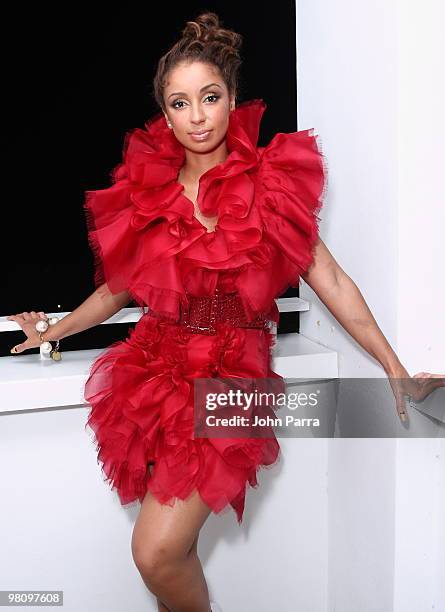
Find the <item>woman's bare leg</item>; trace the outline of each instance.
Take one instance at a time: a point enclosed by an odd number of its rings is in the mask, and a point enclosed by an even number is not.
[[[171,610],[158,598],[157,597],[158,612],[171,612]],[[199,533],[197,537],[196,537],[191,550],[190,553],[193,553],[197,555],[197,548]]]
[[[209,594],[201,563],[197,554],[197,539],[201,528],[211,511],[196,491],[187,501],[177,500],[173,507],[158,502],[150,492],[146,494],[134,527],[131,545],[134,561],[148,589],[157,597],[158,601],[164,608],[160,607],[161,612],[210,612]]]

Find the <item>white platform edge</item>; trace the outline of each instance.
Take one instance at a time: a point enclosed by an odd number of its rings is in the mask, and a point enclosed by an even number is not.
[[[310,307],[309,301],[296,297],[291,297],[289,298],[282,298],[275,300],[278,306],[279,312],[299,312],[308,311]],[[141,309],[137,308],[123,308],[116,314],[101,323],[102,324],[128,323],[133,322],[137,322],[141,316]],[[0,316],[0,332],[15,331],[20,330],[20,326],[14,321],[7,320],[6,316]],[[61,318],[65,317],[70,312],[55,312],[53,313],[47,313],[48,316],[53,316]]]

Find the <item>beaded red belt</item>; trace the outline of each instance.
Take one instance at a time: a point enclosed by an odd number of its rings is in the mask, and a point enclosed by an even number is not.
[[[250,328],[264,328],[267,324],[267,319],[262,315],[257,316],[254,320],[248,320],[240,296],[236,291],[229,293],[223,293],[216,288],[214,296],[188,296],[188,305],[180,307],[180,313],[179,324],[188,330],[195,333],[210,334],[215,334],[217,330],[217,324],[220,322],[227,322],[235,327]]]

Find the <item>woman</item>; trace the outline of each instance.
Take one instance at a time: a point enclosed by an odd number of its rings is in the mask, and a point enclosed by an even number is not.
[[[342,270],[318,236],[318,216],[326,186],[325,164],[311,130],[275,136],[266,148],[256,147],[264,101],[254,100],[235,106],[241,36],[222,27],[214,13],[207,13],[186,24],[182,38],[160,59],[154,82],[155,97],[162,112],[127,136],[123,163],[114,170],[111,188],[89,192],[85,204],[91,246],[95,255],[97,290],[81,306],[37,338],[34,322],[45,313],[25,313],[7,318],[18,321],[28,338],[15,352],[76,333],[106,320],[132,300],[149,307],[125,341],[115,343],[95,360],[85,387],[85,398],[92,408],[87,423],[94,431],[103,471],[125,505],[139,498],[141,505],[131,541],[134,560],[148,589],[157,596],[159,611],[208,612],[211,603],[197,550],[199,532],[211,511],[217,513],[232,505],[241,524],[247,484],[255,488],[258,469],[276,464],[280,449],[275,436],[255,438],[195,438],[194,431],[193,379],[223,377],[282,379],[269,367],[273,337],[268,324],[279,320],[274,299],[303,278],[356,341],[381,363],[391,382],[399,415],[403,418],[406,393],[420,401],[442,383],[437,376],[421,373],[411,379],[377,325],[358,288]]]

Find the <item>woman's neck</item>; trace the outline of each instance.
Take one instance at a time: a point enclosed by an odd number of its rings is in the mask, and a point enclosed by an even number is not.
[[[212,151],[204,154],[199,154],[186,150],[185,153],[185,161],[180,171],[179,175],[182,182],[186,182],[190,184],[197,182],[202,175],[209,170],[219,164],[224,162],[227,158],[229,154],[225,141],[221,145]]]

